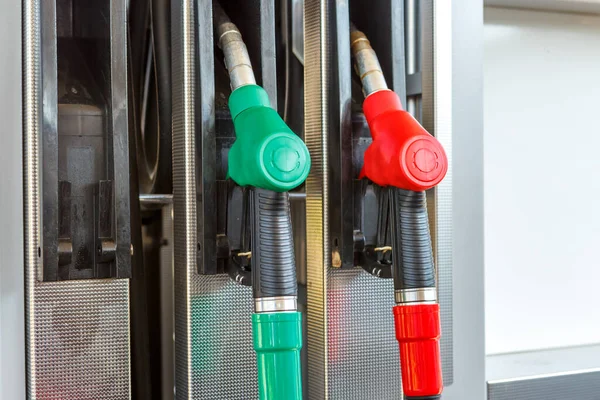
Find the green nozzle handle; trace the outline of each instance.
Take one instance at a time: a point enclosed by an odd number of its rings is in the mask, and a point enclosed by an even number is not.
[[[253,313],[253,332],[254,348],[257,354],[259,393],[260,400],[302,400],[302,388],[300,354],[302,343],[301,312],[272,312],[270,313]]]
[[[241,186],[250,186],[280,192],[290,191],[304,182],[310,169],[310,156],[307,148],[303,141],[295,134],[291,130],[271,106],[266,91],[258,85],[244,85],[233,91],[229,99],[229,106],[233,120],[236,134],[236,140],[229,151],[228,160],[228,176]]]

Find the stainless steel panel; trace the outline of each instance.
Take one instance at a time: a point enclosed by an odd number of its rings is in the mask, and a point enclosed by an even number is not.
[[[596,400],[600,398],[600,369],[576,372],[566,374],[543,376],[530,379],[515,380],[488,382],[488,400],[563,400],[567,399],[580,400]]]
[[[102,280],[42,283],[36,279],[41,266],[40,249],[40,215],[39,146],[41,129],[42,89],[45,83],[41,71],[41,12],[39,0],[24,0],[23,8],[23,152],[25,288],[27,397],[33,399],[125,399],[130,397],[129,318],[129,280]],[[125,27],[125,4],[119,3],[123,8],[111,10],[111,23]]]
[[[348,270],[329,270],[327,291],[328,363],[329,376],[328,387],[328,399],[369,399],[392,400],[400,398],[402,391],[398,345],[394,333],[394,323],[392,310],[394,305],[394,288],[392,279],[383,280],[370,275],[362,269]]]
[[[211,13],[201,14],[195,10],[211,10],[212,0],[177,0],[172,5],[173,83],[173,149],[174,273],[175,337],[175,390],[177,399],[221,400],[226,399],[258,399],[257,373],[255,354],[253,349],[251,317],[254,303],[251,288],[234,283],[227,275],[199,275],[196,267],[198,246],[197,224],[203,223],[197,216],[196,189],[198,176],[196,135],[214,135],[214,49]],[[276,97],[275,81],[267,78],[274,75],[275,59],[272,48],[263,48],[261,78],[273,104]],[[261,7],[261,37],[274,34],[273,18],[274,2],[264,0]]]
[[[328,219],[330,186],[328,168],[328,137],[335,122],[337,106],[329,104],[328,89],[333,84],[343,68],[350,68],[350,56],[344,43],[349,43],[349,37],[344,37],[348,16],[347,1],[305,1],[305,137],[314,164],[306,184],[307,202],[307,256],[308,316],[309,398],[356,399],[372,398],[383,399],[399,398],[401,386],[398,346],[394,335],[392,309],[394,305],[392,282],[372,277],[361,270],[342,271],[331,268]],[[423,24],[423,88],[425,127],[437,136],[447,150],[450,161],[452,156],[452,60],[451,11],[449,2],[429,1],[421,7],[425,20]],[[439,298],[442,311],[442,351],[445,382],[449,384],[453,379],[453,367],[452,273],[453,263],[452,174],[450,169],[446,179],[429,197],[430,214],[438,272]],[[333,41],[337,43],[338,59],[331,55]],[[349,100],[341,90],[340,104]],[[394,84],[396,89],[405,87]]]
[[[0,197],[0,219],[3,229],[0,230],[0,400],[25,399],[25,361],[24,278],[23,239],[23,219],[22,122],[22,94],[21,83],[22,75],[21,52],[21,1],[3,2],[0,14],[0,77],[0,91],[4,94],[0,99],[0,111],[2,118],[2,146],[0,150],[0,186],[2,190]]]
[[[453,232],[452,309],[453,383],[445,387],[443,400],[479,400],[485,398],[485,354],[483,234],[483,153],[483,3],[479,0],[462,0],[450,2],[437,1],[441,7],[437,12],[446,18],[451,18],[451,30],[445,33],[451,40],[451,64],[447,73],[452,85],[451,93],[452,155],[452,208]]]
[[[337,125],[338,112],[350,111],[343,106],[351,101],[349,82],[339,88],[340,106],[330,103],[330,86],[337,75],[350,77],[349,18],[347,1],[305,1],[305,139],[311,153],[313,165],[306,186],[307,235],[308,377],[308,399],[397,399],[401,394],[401,385],[398,346],[394,335],[392,309],[394,305],[394,282],[373,277],[359,268],[344,270],[332,268],[328,214],[330,210],[329,197],[331,188],[329,184],[328,141],[329,132]],[[330,55],[334,40],[338,43],[336,56]]]
[[[427,194],[433,245],[437,271],[438,299],[440,306],[442,333],[441,341],[442,363],[444,384],[449,386],[453,381],[453,228],[452,203],[453,160],[452,153],[452,47],[451,2],[438,0],[425,0],[421,2],[422,30],[422,120],[423,126],[439,140],[446,152],[449,164],[448,171],[443,181]]]
[[[561,400],[566,399],[589,400],[600,398],[600,344],[592,345],[493,355],[487,357],[486,362],[488,400]]]
[[[253,311],[252,291],[250,287],[244,287],[232,281],[228,275],[202,276],[196,275],[191,277],[190,316],[190,331],[191,383],[187,398],[207,400],[238,399],[258,399],[256,361],[252,343],[251,315]],[[177,399],[179,399],[179,387],[176,387]]]
[[[484,4],[486,7],[491,6],[496,7],[517,8],[531,10],[540,10],[575,13],[596,14],[600,14],[600,3],[596,1],[584,0],[484,0]]]
[[[33,302],[29,302],[32,312],[33,327],[29,325],[29,367],[32,373],[29,384],[29,399],[59,399],[64,400],[105,399],[118,400],[130,398],[129,287],[129,281],[119,279],[102,281],[98,280],[46,283],[33,282]]]
[[[488,383],[492,383],[533,379],[540,377],[570,374],[580,371],[588,371],[600,368],[600,344],[571,347],[537,350],[521,352],[490,355],[486,357],[486,376]]]

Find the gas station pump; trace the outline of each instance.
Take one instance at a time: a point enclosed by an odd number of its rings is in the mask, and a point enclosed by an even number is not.
[[[229,106],[237,137],[228,154],[228,175],[237,185],[250,187],[251,253],[251,277],[254,301],[254,313],[252,317],[253,343],[257,354],[259,398],[265,400],[288,399],[302,399],[302,387],[300,357],[302,342],[301,313],[297,311],[297,284],[288,192],[304,182],[310,168],[310,155],[302,140],[291,131],[271,106],[266,91],[256,84],[249,57],[239,31],[216,1],[213,5],[218,43],[225,56],[225,65],[229,73],[232,92],[229,98]]]
[[[392,264],[396,304],[394,308],[395,332],[400,345],[400,353],[403,389],[406,399],[439,399],[443,384],[439,341],[440,335],[440,315],[437,300],[436,277],[425,195],[425,191],[437,185],[444,177],[448,167],[446,155],[440,143],[423,128],[408,112],[404,111],[398,95],[388,88],[376,55],[365,35],[351,23],[351,49],[356,71],[360,78],[365,98],[363,108],[373,140],[365,152],[361,177],[368,179],[380,186],[387,187],[392,241],[392,246],[382,251],[393,251]]]
[[[437,96],[445,93],[432,78],[435,65],[432,16],[443,16],[444,2],[400,0],[128,0],[23,0],[23,146],[26,351],[28,397],[40,399],[250,399],[271,400],[332,399],[380,399],[435,400],[453,384],[451,205],[451,136],[444,129]]]

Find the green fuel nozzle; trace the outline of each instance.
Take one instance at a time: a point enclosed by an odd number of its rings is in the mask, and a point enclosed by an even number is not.
[[[236,25],[232,23],[217,2],[213,3],[219,46],[224,54],[225,64],[229,74],[232,91],[229,100],[229,106],[236,134],[236,140],[230,150],[228,158],[228,176],[240,186],[251,186],[279,192],[284,192],[295,188],[304,182],[310,170],[310,155],[304,142],[289,128],[276,111],[272,108],[266,91],[257,85],[246,46]]]
[[[241,186],[251,186],[279,192],[288,191],[295,188],[304,182],[310,170],[310,156],[307,148],[303,141],[295,134],[291,130],[271,106],[266,91],[258,85],[252,84],[242,86],[234,90],[229,99],[229,106],[233,120],[236,134],[236,140],[230,150],[228,160],[228,176]]]
[[[241,186],[250,186],[251,254],[252,282],[255,312],[252,317],[253,345],[257,355],[258,384],[260,400],[302,400],[302,387],[300,353],[302,345],[302,330],[301,313],[297,311],[297,283],[288,191],[304,183],[310,169],[310,156],[306,145],[287,125],[271,106],[266,91],[256,84],[248,52],[238,29],[228,18],[217,2],[213,1],[215,24],[219,45],[225,55],[225,64],[229,74],[232,92],[229,99],[229,107],[237,137],[228,154],[228,177]]]

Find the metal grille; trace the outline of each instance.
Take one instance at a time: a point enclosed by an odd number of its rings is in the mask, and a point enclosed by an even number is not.
[[[191,277],[191,306],[191,398],[206,400],[240,399],[258,399],[256,360],[255,353],[253,349],[251,317],[253,310],[252,289],[235,283],[226,275],[202,276],[197,275]],[[191,276],[196,271],[189,271]]]
[[[560,374],[520,379],[493,381],[488,382],[488,400],[564,400],[568,399],[579,400],[596,400],[600,399],[600,370],[591,370],[566,374]]]
[[[384,280],[370,275],[360,268],[351,270],[330,270],[328,284],[328,322],[329,398],[338,400],[351,399],[363,399],[396,400],[402,394],[398,344],[394,334],[394,323],[392,310],[394,305],[393,283],[391,279]]]
[[[35,325],[29,345],[35,360],[32,371],[35,375],[35,384],[30,394],[30,398],[53,400],[77,400],[126,399],[130,398],[129,365],[129,280],[94,281],[96,280],[53,283],[35,283],[32,309]]]

